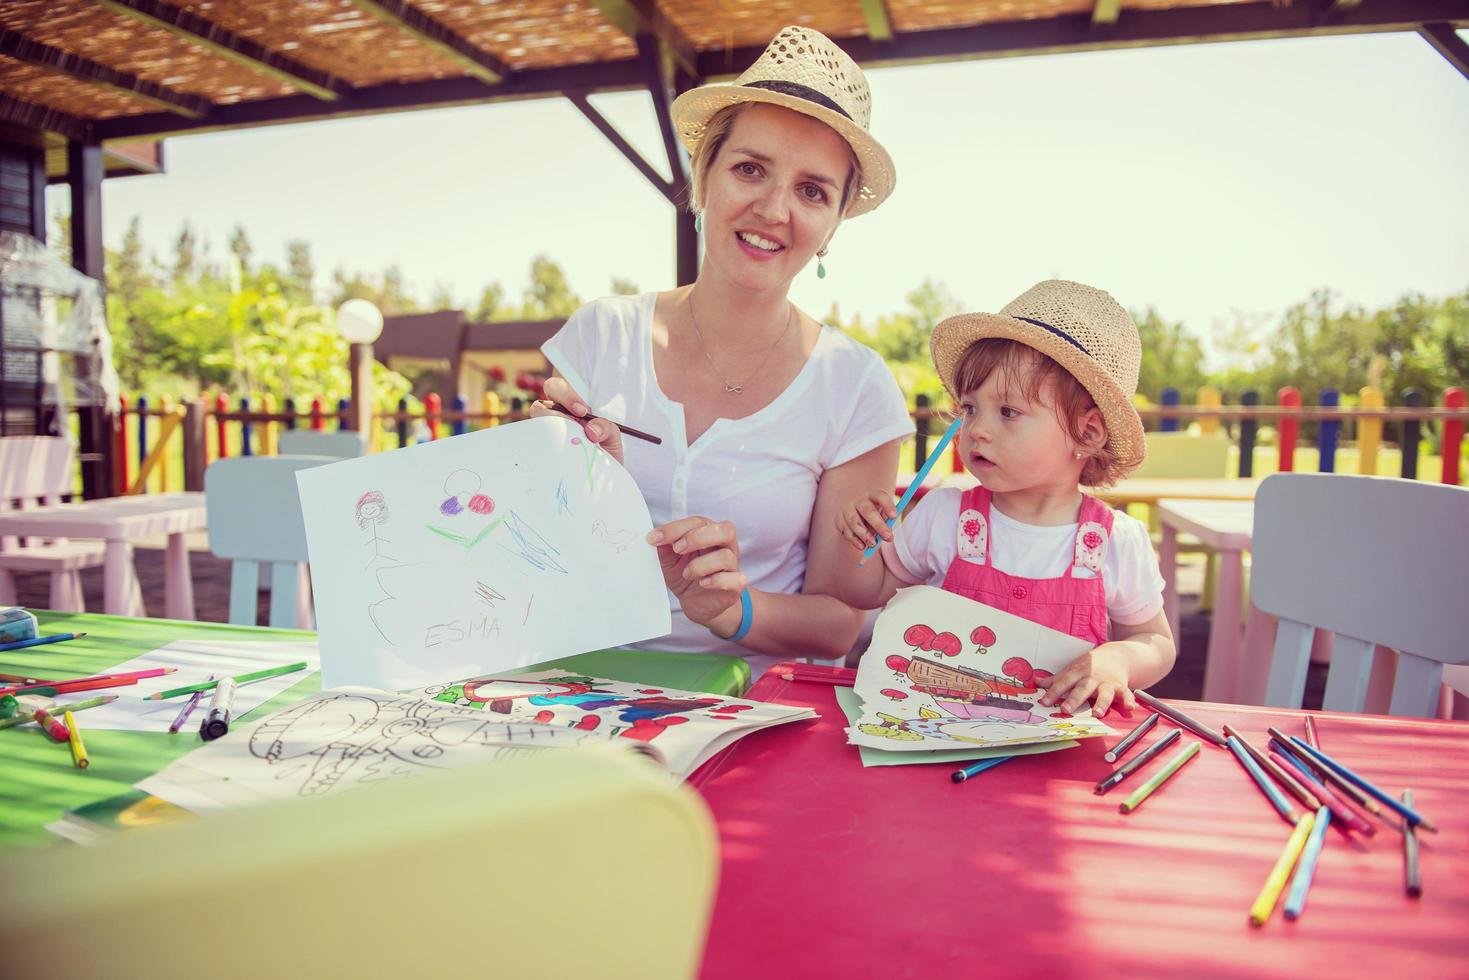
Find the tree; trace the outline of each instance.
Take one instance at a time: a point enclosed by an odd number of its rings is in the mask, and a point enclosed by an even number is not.
[[[290,287],[309,302],[314,298],[314,286],[315,268],[311,257],[309,243],[304,240],[292,240],[287,243],[287,264]]]
[[[1141,343],[1142,354],[1138,386],[1138,392],[1156,401],[1165,387],[1177,388],[1184,402],[1196,401],[1198,389],[1207,382],[1203,366],[1203,351],[1200,339],[1186,330],[1181,322],[1170,323],[1163,319],[1156,309],[1150,306],[1141,316],[1133,315]]]
[[[237,224],[230,234],[228,243],[230,253],[238,260],[240,268],[243,273],[249,272],[251,268],[250,260],[253,254],[253,249],[242,225]]]
[[[400,269],[396,265],[388,267],[377,280],[357,272],[349,275],[339,269],[333,273],[333,290],[329,305],[334,309],[350,298],[362,298],[370,300],[387,316],[418,312],[421,308],[418,302],[408,294]]]
[[[517,311],[505,304],[505,291],[498,282],[490,282],[482,291],[479,299],[472,312],[471,319],[477,322],[493,322],[516,319]]]
[[[172,272],[174,284],[194,280],[199,272],[198,267],[197,242],[192,229],[186,222],[182,227],[175,243],[175,256]]]
[[[537,255],[531,264],[531,286],[524,292],[521,317],[526,320],[562,319],[570,316],[582,303],[580,297],[569,287],[563,271],[558,264],[545,255]]]
[[[611,280],[611,293],[614,295],[636,295],[640,291],[638,285],[630,280],[614,276]]]

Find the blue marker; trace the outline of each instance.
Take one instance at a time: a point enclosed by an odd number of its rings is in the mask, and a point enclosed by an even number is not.
[[[964,421],[962,415],[955,418],[916,474],[911,484],[896,505],[896,516],[886,522],[888,527],[893,527],[933,466]],[[874,543],[865,550],[859,564],[862,564],[875,553],[881,542],[880,536]]]
[[[950,776],[954,783],[961,783],[970,777],[1006,762],[1016,756],[1002,756],[981,760],[971,765],[954,771]]]

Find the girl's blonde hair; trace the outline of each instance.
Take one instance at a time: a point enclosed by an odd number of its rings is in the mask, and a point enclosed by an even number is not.
[[[1088,455],[1079,478],[1080,485],[1099,487],[1108,486],[1117,481],[1120,461],[1108,438],[1100,448],[1090,448],[1084,442],[1086,412],[1098,407],[1093,397],[1081,383],[1055,360],[1020,342],[1004,338],[985,338],[971,344],[958,362],[954,376],[954,389],[961,395],[976,390],[995,372],[1000,372],[1000,384],[1004,390],[1020,392],[1033,403],[1050,403],[1057,419],[1084,453]]]
[[[713,115],[705,126],[703,136],[693,152],[690,163],[689,209],[696,213],[704,209],[704,186],[709,170],[729,136],[739,115],[753,103],[743,102],[727,106]],[[857,188],[862,187],[862,171],[856,155],[848,146],[849,164],[848,176],[843,186],[838,213],[844,215],[848,204]]]

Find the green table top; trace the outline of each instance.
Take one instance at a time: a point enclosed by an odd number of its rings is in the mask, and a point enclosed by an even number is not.
[[[0,848],[61,840],[43,829],[66,811],[129,791],[134,784],[202,744],[193,729],[178,733],[87,730],[84,713],[79,716],[91,762],[85,771],[74,767],[68,747],[52,740],[34,724],[0,730]],[[44,633],[87,632],[81,639],[0,653],[0,671],[59,679],[99,673],[179,639],[282,641],[316,638],[312,632],[184,621],[123,617],[88,613],[70,614],[35,611]],[[741,695],[750,682],[749,666],[743,657],[613,650],[590,652],[525,669],[559,668],[601,678],[725,695]],[[239,719],[252,722],[320,690],[319,673],[304,674],[298,683]]]

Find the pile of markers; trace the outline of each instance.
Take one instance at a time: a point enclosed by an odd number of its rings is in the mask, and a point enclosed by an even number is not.
[[[1405,891],[1414,898],[1422,895],[1416,828],[1437,832],[1437,827],[1414,808],[1411,790],[1396,799],[1321,750],[1311,717],[1306,716],[1304,739],[1270,726],[1269,749],[1279,761],[1262,752],[1230,725],[1217,732],[1141,690],[1134,695],[1155,711],[1103,757],[1109,764],[1119,761],[1164,715],[1180,725],[1099,782],[1094,791],[1103,795],[1181,739],[1183,728],[1230,752],[1282,818],[1293,828],[1282,854],[1273,867],[1249,913],[1250,922],[1259,927],[1269,920],[1290,878],[1284,909],[1285,918],[1294,920],[1302,914],[1328,826],[1335,824],[1340,832],[1372,837],[1377,829],[1359,810],[1380,820],[1403,836]],[[1128,814],[1200,752],[1201,742],[1194,740],[1170,758],[1160,770],[1118,806],[1120,811]]]

